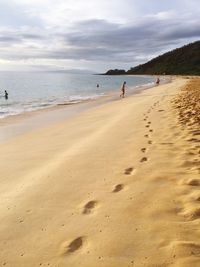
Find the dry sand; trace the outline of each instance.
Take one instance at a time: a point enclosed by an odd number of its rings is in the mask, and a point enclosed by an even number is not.
[[[200,136],[186,126],[179,119],[180,109],[184,110],[184,101],[177,100],[176,95],[191,80],[185,79],[176,79],[173,83],[159,86],[122,100],[110,102],[83,112],[76,117],[17,137],[1,143],[0,164],[0,266],[14,266],[93,267],[138,267],[143,266],[154,267],[167,266],[200,267],[200,190],[200,168],[199,164]]]

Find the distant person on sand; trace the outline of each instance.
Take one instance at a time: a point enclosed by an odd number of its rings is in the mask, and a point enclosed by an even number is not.
[[[99,84],[98,83],[96,87],[99,88]]]
[[[125,89],[126,81],[124,81],[122,86],[121,89],[122,94],[121,92],[120,97],[120,98],[124,98],[125,94]]]
[[[160,84],[160,80],[161,79],[157,78],[156,83],[156,85],[159,85]]]
[[[5,94],[4,94],[6,101],[8,98],[8,93],[5,89]]]

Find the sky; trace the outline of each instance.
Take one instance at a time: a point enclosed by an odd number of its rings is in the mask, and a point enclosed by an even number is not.
[[[139,64],[145,63],[147,61],[170,50],[200,39],[200,0],[102,0],[0,0],[0,70],[25,71],[40,71],[81,70],[90,70],[94,72],[104,72],[109,69],[118,68],[126,70]]]

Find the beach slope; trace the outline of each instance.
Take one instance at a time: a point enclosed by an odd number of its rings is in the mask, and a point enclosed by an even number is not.
[[[85,111],[71,119],[38,129],[1,143],[0,164],[0,221],[0,265],[8,267],[18,266],[89,267],[168,266],[195,267],[200,266],[200,243],[199,222],[200,214],[199,141],[200,143],[198,128],[192,124],[186,127],[180,117],[180,110],[185,108],[178,104],[187,105],[177,96],[182,94],[181,90],[190,83],[190,79],[176,79],[171,83],[158,86],[121,100],[113,101]]]

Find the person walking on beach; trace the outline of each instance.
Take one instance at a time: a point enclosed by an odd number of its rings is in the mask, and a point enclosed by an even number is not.
[[[159,85],[160,84],[160,80],[161,79],[157,78],[156,83],[156,85]]]
[[[125,89],[126,81],[124,81],[122,85],[121,90],[120,98],[124,98],[125,96]]]
[[[4,94],[6,101],[8,98],[8,93],[5,89]]]

